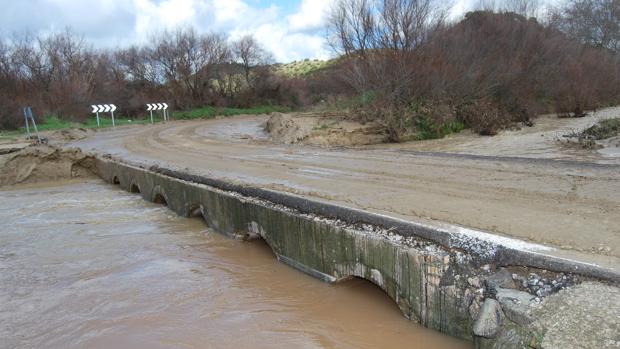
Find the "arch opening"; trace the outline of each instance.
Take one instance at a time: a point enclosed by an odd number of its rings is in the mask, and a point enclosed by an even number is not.
[[[259,236],[255,236],[249,237],[246,235],[242,238],[240,240],[245,242],[249,242],[252,246],[255,251],[255,253],[260,254],[264,256],[270,256],[276,259],[278,258],[277,255],[271,246],[267,242],[265,239]]]
[[[348,277],[342,278],[336,283],[337,287],[345,289],[350,292],[352,297],[365,300],[363,302],[371,302],[370,304],[378,308],[389,309],[394,309],[390,311],[409,318],[408,310],[404,309],[408,307],[404,304],[399,304],[388,292],[371,280],[362,277],[351,275]]]
[[[202,205],[198,204],[192,204],[190,205],[189,205],[186,211],[186,217],[189,218],[203,218],[203,209]]]
[[[117,176],[114,176],[113,179],[113,184],[118,185],[120,185],[120,181]]]
[[[153,200],[153,202],[157,204],[161,204],[165,206],[168,206],[167,202],[164,196],[163,195],[158,193],[159,194],[156,194]]]
[[[133,193],[141,193],[140,189],[138,185],[134,183],[130,187],[130,192]]]

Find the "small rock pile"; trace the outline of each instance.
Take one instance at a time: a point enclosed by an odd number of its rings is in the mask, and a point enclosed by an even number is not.
[[[574,275],[561,273],[556,275],[555,278],[548,278],[542,277],[536,273],[529,273],[527,277],[516,274],[512,274],[512,279],[520,284],[522,290],[526,291],[541,298],[548,296],[560,290],[573,285],[579,282],[578,277]]]

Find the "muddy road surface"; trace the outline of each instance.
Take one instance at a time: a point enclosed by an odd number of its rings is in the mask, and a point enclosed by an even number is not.
[[[347,148],[330,149],[305,146],[289,146],[270,143],[261,127],[268,116],[253,116],[200,121],[178,121],[152,126],[125,128],[101,132],[69,145],[103,154],[108,154],[150,165],[155,164],[185,168],[190,172],[281,191],[397,217],[426,222],[444,222],[554,246],[574,257],[619,268],[620,246],[620,166],[613,163],[593,163],[586,157],[568,161],[569,157],[545,159],[549,156],[522,158],[519,152],[510,153],[506,151],[504,138],[495,138],[502,143],[501,156],[413,151],[410,145],[385,145],[355,149]]]
[[[208,230],[202,220],[181,218],[163,206],[150,203],[117,187],[94,180],[51,186],[32,186],[9,190],[0,189],[0,335],[0,348],[379,348],[469,348],[472,344],[453,339],[422,327],[404,318],[395,303],[377,287],[364,280],[352,280],[336,285],[328,284],[299,272],[279,262],[265,243],[258,241],[247,243],[233,240]]]

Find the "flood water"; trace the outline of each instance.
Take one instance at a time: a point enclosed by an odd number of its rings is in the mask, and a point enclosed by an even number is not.
[[[209,231],[201,220],[181,218],[164,207],[143,201],[139,196],[96,181],[0,191],[0,348],[428,348],[467,348],[471,345],[423,328],[405,319],[396,306],[381,290],[363,280],[354,280],[335,285],[324,283],[278,262],[264,242],[239,242]]]

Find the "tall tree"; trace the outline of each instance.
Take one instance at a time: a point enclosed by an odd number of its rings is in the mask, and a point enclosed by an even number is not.
[[[248,86],[252,86],[250,73],[252,69],[260,65],[268,64],[272,59],[265,49],[258,43],[254,37],[250,35],[247,35],[242,37],[232,44],[235,59],[242,65],[246,82]]]
[[[551,23],[572,37],[590,45],[598,47],[603,47],[614,51],[620,54],[620,0],[570,0],[566,6],[555,11],[551,17]]]

